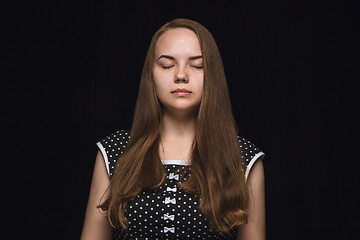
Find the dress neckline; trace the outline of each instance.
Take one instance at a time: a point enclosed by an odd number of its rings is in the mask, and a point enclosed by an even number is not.
[[[190,161],[188,160],[161,160],[164,166],[165,165],[183,165],[185,166],[190,165]]]

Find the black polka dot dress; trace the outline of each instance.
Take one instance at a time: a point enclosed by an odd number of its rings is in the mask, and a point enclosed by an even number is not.
[[[180,160],[163,160],[167,176],[165,181],[158,189],[150,191],[145,191],[141,193],[127,204],[125,215],[129,222],[128,229],[113,229],[113,240],[126,239],[137,239],[142,240],[149,239],[236,239],[236,229],[232,229],[227,233],[211,230],[208,222],[199,209],[199,200],[198,196],[187,193],[178,187],[178,183],[186,180],[191,175],[191,168],[188,161]],[[110,135],[101,140],[97,144],[104,158],[109,177],[111,178],[117,165],[117,161],[123,152],[130,138],[130,131],[121,130]],[[257,159],[261,158],[265,155],[259,149],[246,139],[239,137],[239,141],[243,152],[243,164],[245,171],[245,177],[247,178],[251,168]]]

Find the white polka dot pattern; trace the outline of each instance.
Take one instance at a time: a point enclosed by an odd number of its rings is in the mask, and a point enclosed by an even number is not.
[[[134,199],[128,202],[125,215],[129,221],[129,226],[127,230],[119,229],[114,229],[113,234],[113,239],[236,239],[236,229],[232,229],[229,233],[222,233],[219,231],[212,231],[209,226],[208,222],[199,209],[199,198],[194,195],[186,193],[178,187],[178,183],[185,181],[191,174],[191,166],[183,165],[172,164],[164,164],[166,171],[167,177],[163,184],[157,189],[152,191],[145,191],[141,193]],[[104,156],[105,161],[108,166],[109,176],[111,178],[117,164],[122,164],[118,160],[123,152],[130,138],[130,131],[121,130],[110,135],[101,140],[98,145]],[[257,159],[264,154],[249,141],[239,136],[239,142],[242,150],[243,158],[243,167],[248,172],[247,166],[251,167],[252,163]]]

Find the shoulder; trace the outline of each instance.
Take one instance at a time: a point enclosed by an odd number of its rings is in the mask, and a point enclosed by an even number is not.
[[[245,171],[245,178],[247,179],[251,169],[255,162],[264,158],[265,154],[265,153],[260,150],[256,145],[247,139],[241,136],[238,136],[238,138],[241,150],[242,155],[243,167]]]
[[[123,152],[130,138],[130,130],[119,130],[105,137],[96,143],[103,156],[106,166],[106,167],[109,177],[111,177],[116,166],[117,161]]]

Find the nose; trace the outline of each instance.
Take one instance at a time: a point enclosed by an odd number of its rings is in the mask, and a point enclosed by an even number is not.
[[[189,78],[187,73],[186,70],[186,66],[179,66],[178,71],[176,73],[175,78],[175,82],[177,83],[182,82],[187,83],[189,82]]]

